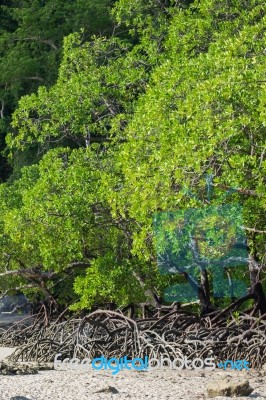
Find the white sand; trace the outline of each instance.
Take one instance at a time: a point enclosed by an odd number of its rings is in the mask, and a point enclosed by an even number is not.
[[[117,375],[112,376],[110,371],[90,371],[86,372],[76,371],[42,371],[35,375],[26,375],[10,376],[0,375],[0,400],[10,400],[13,396],[15,400],[20,400],[19,396],[32,400],[95,400],[108,399],[163,400],[167,399],[180,400],[199,400],[206,399],[206,388],[208,383],[212,380],[227,376],[234,380],[243,380],[247,379],[254,390],[252,394],[248,397],[241,397],[241,400],[253,399],[260,400],[266,400],[266,371],[259,372],[251,370],[249,371],[225,371],[218,369],[214,371],[207,372],[182,370],[183,371],[176,371],[165,368],[163,369],[143,372],[133,371],[120,371]],[[97,391],[108,387],[108,384],[119,392],[117,394],[107,393],[97,393]],[[216,399],[222,400],[229,399],[228,397],[217,397]]]
[[[9,356],[13,353],[14,353],[16,349],[14,346],[13,348],[9,347],[0,347],[0,362],[4,360],[5,358]]]

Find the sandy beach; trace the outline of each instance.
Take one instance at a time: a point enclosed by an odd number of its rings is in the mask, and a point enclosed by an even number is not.
[[[250,396],[240,398],[243,400],[253,399],[260,400],[266,399],[266,371],[224,371],[218,369],[210,372],[188,371],[189,370],[175,371],[164,367],[163,369],[143,372],[135,371],[121,371],[113,377],[110,371],[90,371],[86,372],[78,371],[41,371],[35,375],[27,375],[9,376],[1,375],[0,380],[0,400],[89,400],[113,399],[160,400],[168,399],[181,400],[200,400],[207,399],[206,388],[211,381],[228,377],[231,381],[248,380],[250,385],[254,390]],[[216,397],[217,399],[222,400],[230,399],[232,397]]]

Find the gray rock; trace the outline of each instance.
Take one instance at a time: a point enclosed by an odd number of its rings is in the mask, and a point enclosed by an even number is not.
[[[42,362],[28,361],[26,362],[19,362],[19,365],[29,367],[39,371],[46,370],[53,370],[54,368],[54,363],[50,362]]]
[[[23,396],[15,396],[9,399],[12,400],[32,400]]]
[[[207,386],[207,395],[209,398],[213,398],[219,396],[227,396],[231,397],[236,396],[234,397],[248,396],[252,393],[253,389],[250,386],[248,381],[233,382],[228,379],[221,379],[223,380],[214,381]]]
[[[102,388],[95,392],[96,393],[107,393],[118,394],[118,390],[116,388],[109,385],[103,387]]]
[[[18,364],[16,363],[9,363],[1,362],[0,365],[0,374],[5,375],[19,375],[30,374],[34,374],[38,373],[38,370],[35,368],[31,366]]]

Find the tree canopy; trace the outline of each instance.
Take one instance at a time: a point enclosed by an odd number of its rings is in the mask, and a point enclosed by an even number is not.
[[[32,93],[21,98],[13,115],[7,142],[9,158],[19,164],[13,179],[0,185],[1,214],[0,223],[2,290],[20,289],[30,296],[37,293],[55,298],[60,302],[73,302],[72,308],[89,308],[96,302],[113,301],[120,305],[144,302],[159,304],[167,288],[184,282],[198,289],[202,312],[208,312],[217,301],[214,289],[209,288],[215,272],[202,267],[202,257],[221,257],[221,244],[226,232],[229,239],[234,241],[235,225],[243,248],[246,237],[249,257],[243,267],[244,253],[232,253],[233,258],[241,255],[233,271],[225,270],[229,280],[234,276],[250,287],[246,298],[253,298],[257,308],[266,313],[265,286],[265,128],[265,7],[262,0],[231,1],[203,0],[196,2],[156,1],[120,1],[115,3],[112,13],[119,34],[89,36],[88,31],[76,32],[65,37],[57,80],[51,76],[50,84],[27,91]],[[51,1],[42,6],[37,1],[41,18],[47,18],[46,6],[54,17],[47,24],[31,21],[27,11],[24,17],[14,9],[12,14],[25,19],[38,39],[30,42],[40,50],[40,57],[48,57],[36,68],[30,63],[31,72],[22,64],[18,64],[25,76],[41,76],[40,65],[45,68],[57,52],[56,48],[67,33],[77,30],[84,22],[72,26],[66,15],[71,15],[74,5],[64,4],[54,13]],[[176,255],[186,243],[194,255],[200,252],[195,271],[182,269],[175,260],[176,271],[162,274],[158,266],[158,257],[171,247],[171,253]],[[182,230],[182,218],[192,210],[205,216],[205,221]],[[78,1],[80,18],[92,18],[89,5]],[[12,45],[12,51],[28,51],[29,42],[25,40]],[[102,28],[109,20],[106,13],[106,20],[95,21],[93,33],[103,33]],[[3,40],[9,40],[19,28],[15,19],[13,31],[3,34]],[[194,249],[196,235],[205,236],[204,242]],[[163,214],[167,220],[155,229],[154,221],[159,221]],[[108,3],[93,3],[93,13]],[[224,204],[229,211],[222,218],[218,215]],[[46,25],[47,35],[37,30]],[[25,164],[18,160],[18,156],[27,158]],[[62,18],[62,26],[56,24],[57,18]],[[2,19],[11,18],[8,12]],[[216,209],[216,215],[207,212]]]
[[[60,0],[28,1],[28,0],[2,1],[0,8],[0,103],[1,113],[0,118],[1,151],[5,148],[4,142],[5,136],[10,128],[11,115],[17,106],[19,100],[22,96],[35,92],[40,85],[50,87],[57,80],[58,68],[62,58],[63,39],[66,35],[83,29],[84,40],[95,34],[104,34],[110,37],[114,28],[114,23],[110,14],[112,0],[90,0],[64,1]],[[13,169],[18,169],[24,165],[29,165],[35,158],[36,149],[32,149],[27,154],[18,156],[13,163]],[[5,181],[13,171],[6,163],[6,158],[4,153],[1,162],[0,178]]]

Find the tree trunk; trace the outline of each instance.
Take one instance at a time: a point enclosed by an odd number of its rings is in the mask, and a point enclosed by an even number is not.
[[[266,299],[260,279],[260,275],[261,267],[257,261],[256,261],[252,255],[249,255],[249,268],[251,287],[250,285],[249,293],[250,293],[254,295],[255,303],[255,307],[253,311],[253,315],[254,314],[259,311],[263,314],[265,314],[266,312]]]

